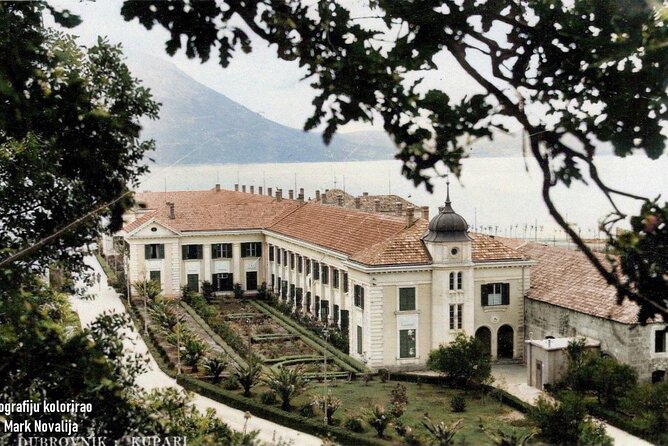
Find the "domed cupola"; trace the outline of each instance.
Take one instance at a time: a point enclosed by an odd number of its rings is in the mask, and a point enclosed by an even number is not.
[[[449,193],[449,181],[447,181],[447,193],[445,206],[439,208],[439,213],[430,221],[427,234],[423,235],[422,240],[429,242],[451,242],[468,241],[472,240],[468,233],[468,225],[465,219],[454,211],[451,205]]]

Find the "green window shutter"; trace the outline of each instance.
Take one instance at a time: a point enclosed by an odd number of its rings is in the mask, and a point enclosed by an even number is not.
[[[197,245],[197,257],[198,259],[202,259],[203,257],[203,245]]]
[[[338,324],[339,320],[339,305],[334,305],[333,308],[333,320],[335,324]]]
[[[357,326],[357,334],[356,338],[357,342],[357,353],[361,355],[363,352],[363,341],[362,336],[363,336],[362,332],[362,328],[361,326]]]
[[[182,248],[182,259],[184,260],[188,258],[188,247],[187,245],[183,245]]]
[[[311,292],[307,292],[306,297],[306,311],[310,313],[311,313]]]
[[[342,332],[347,333],[349,328],[349,310],[341,310],[340,315],[340,325]]]
[[[327,300],[321,300],[321,319],[326,322],[328,320],[329,312],[329,301]]]
[[[159,244],[158,247],[159,258],[162,259],[164,259],[165,255],[164,246],[164,244]]]
[[[320,314],[320,298],[319,296],[315,296],[315,300],[314,313],[316,316],[316,318],[318,318]]]
[[[481,286],[481,305],[483,306],[487,306],[488,304],[488,297],[490,286],[489,284],[484,284],[482,285]]]
[[[361,305],[360,305],[363,310],[364,308],[365,303],[364,300],[364,288],[362,287],[360,287],[360,299]]]
[[[150,245],[145,245],[145,251],[144,256],[145,254],[145,259],[150,259]]]
[[[502,305],[508,305],[511,303],[509,302],[510,288],[509,283],[503,283],[502,286]]]

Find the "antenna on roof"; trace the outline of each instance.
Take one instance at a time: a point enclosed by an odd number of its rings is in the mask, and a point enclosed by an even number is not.
[[[449,179],[449,174],[446,174],[446,186],[447,192],[445,205],[449,205],[451,204],[450,200],[449,189],[450,184]]]
[[[295,171],[294,176],[294,190],[297,191],[297,174]]]

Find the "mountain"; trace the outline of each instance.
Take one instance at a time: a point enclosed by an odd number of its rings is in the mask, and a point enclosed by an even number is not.
[[[314,161],[347,161],[391,159],[395,150],[389,138],[348,135],[337,135],[329,146],[324,145],[320,134],[304,132],[269,120],[196,81],[170,63],[148,55],[142,55],[138,58],[130,58],[128,63],[133,75],[143,80],[145,86],[150,88],[156,100],[162,103],[159,120],[144,122],[143,137],[156,139],[157,149],[150,155],[159,164],[168,164],[180,160],[180,164],[305,162]]]
[[[336,134],[330,146],[325,145],[320,134],[307,132],[282,125],[267,119],[191,78],[171,63],[149,55],[141,54],[128,59],[128,64],[134,76],[143,80],[145,86],[150,88],[156,100],[162,103],[159,121],[145,121],[143,137],[156,139],[157,150],[149,155],[159,164],[170,164],[177,161],[181,164],[314,162],[323,161],[355,161],[392,159],[396,149],[393,143],[386,133],[381,131],[363,131]],[[467,151],[469,157],[510,157],[522,155],[521,133],[505,134],[497,132],[493,141],[482,139],[473,142]],[[610,148],[603,146],[603,154],[611,152]]]

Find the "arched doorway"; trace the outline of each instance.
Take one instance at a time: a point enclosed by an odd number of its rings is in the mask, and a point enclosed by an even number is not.
[[[483,326],[483,327],[478,328],[476,332],[475,331],[475,336],[476,340],[480,341],[483,347],[483,350],[489,355],[491,355],[491,332],[489,328]]]
[[[500,359],[504,358],[508,358],[512,359],[514,352],[514,332],[512,327],[508,325],[503,325],[498,329],[497,336],[497,357]]]

